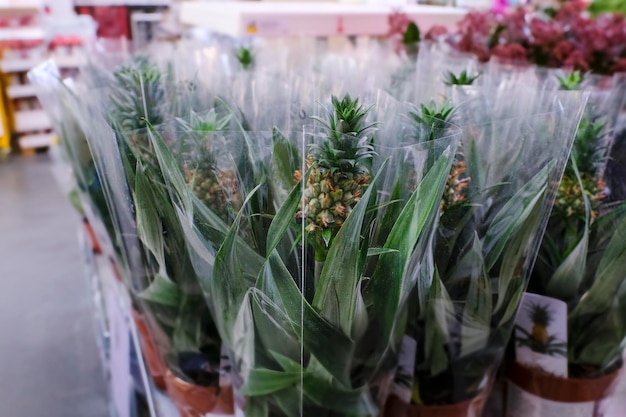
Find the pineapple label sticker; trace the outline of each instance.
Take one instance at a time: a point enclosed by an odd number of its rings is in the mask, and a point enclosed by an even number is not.
[[[548,297],[525,292],[516,318],[515,333],[515,342],[516,362],[534,368],[539,368],[554,375],[564,377],[568,377],[567,342],[567,305],[563,301]]]

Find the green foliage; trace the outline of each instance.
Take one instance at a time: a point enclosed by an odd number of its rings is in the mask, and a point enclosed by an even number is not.
[[[476,79],[481,75],[479,74],[473,75],[469,75],[468,71],[463,69],[458,76],[452,72],[448,72],[444,80],[445,84],[450,86],[455,85],[472,85]]]
[[[594,0],[590,5],[588,9],[592,15],[596,16],[602,13],[617,13],[626,14],[626,3],[620,0]]]
[[[557,76],[560,86],[561,90],[565,90],[569,91],[574,90],[579,90],[582,83],[584,79],[584,74],[580,71],[577,70],[572,72],[568,75],[564,77]]]
[[[418,51],[419,43],[421,39],[421,36],[419,28],[414,22],[409,22],[405,31],[403,34],[403,44],[408,55],[411,56],[416,57]]]
[[[240,47],[237,52],[237,59],[243,69],[251,69],[254,64],[254,57],[251,48]]]

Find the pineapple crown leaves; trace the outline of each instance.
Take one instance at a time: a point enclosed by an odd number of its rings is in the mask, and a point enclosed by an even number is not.
[[[557,80],[559,81],[560,89],[563,90],[570,91],[575,90],[579,90],[580,86],[584,79],[584,75],[581,71],[577,70],[572,72],[568,75],[563,77],[557,75]]]
[[[580,172],[584,175],[595,177],[598,175],[598,171],[606,157],[606,149],[600,143],[605,125],[604,120],[591,120],[585,117],[581,121],[576,136],[572,153]]]
[[[410,112],[409,114],[412,119],[418,123],[436,129],[442,129],[452,116],[455,110],[455,108],[446,101],[439,107],[433,100],[428,103],[426,104],[421,104],[420,108],[421,110],[421,115],[417,112]]]
[[[210,144],[209,135],[213,132],[224,130],[228,125],[231,119],[231,114],[220,118],[213,108],[204,115],[191,111],[188,118],[176,118],[177,123],[186,135],[178,142],[177,152],[185,163],[190,166],[196,166],[196,168],[214,170],[218,156],[215,150],[211,148]]]
[[[252,67],[254,63],[254,60],[251,48],[241,47],[240,47],[237,52],[236,56],[238,61],[242,67],[244,69],[248,69]]]
[[[328,111],[328,123],[316,117],[313,118],[323,124],[328,130],[328,140],[319,145],[312,146],[312,152],[319,166],[334,171],[351,172],[353,173],[367,171],[363,162],[372,158],[374,154],[371,138],[366,135],[377,123],[366,125],[365,120],[370,108],[365,108],[359,104],[359,98],[352,99],[347,93],[342,99],[332,95],[331,102],[332,106]]]
[[[409,22],[408,26],[403,34],[402,42],[406,49],[408,55],[416,55],[421,36],[419,28],[414,22]]]
[[[214,108],[212,108],[204,115],[191,111],[188,118],[189,119],[177,118],[176,119],[182,129],[187,133],[207,133],[224,130],[228,125],[231,119],[231,114],[220,118],[217,114]]]
[[[121,127],[129,131],[146,128],[145,119],[149,120],[154,125],[163,123],[163,116],[160,109],[160,105],[164,100],[165,92],[161,82],[161,74],[159,68],[146,57],[138,55],[131,64],[120,68],[113,73],[114,93],[110,96],[113,107],[113,116],[119,120]]]
[[[463,70],[458,76],[451,72],[447,72],[444,80],[445,84],[450,86],[455,85],[472,85],[473,83],[481,74],[479,72],[475,75],[469,75],[468,70]]]

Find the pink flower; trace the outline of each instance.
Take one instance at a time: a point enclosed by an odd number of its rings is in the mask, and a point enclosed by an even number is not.
[[[538,45],[554,45],[564,39],[564,31],[562,27],[554,22],[548,23],[535,17],[530,24],[530,31],[533,38],[533,44]]]
[[[523,7],[518,7],[504,15],[500,23],[506,27],[503,36],[511,42],[523,42],[528,40],[528,35],[526,17],[526,11]]]
[[[567,67],[584,72],[589,71],[590,66],[587,58],[583,52],[579,50],[574,50],[564,62],[564,66]]]
[[[610,69],[610,73],[626,72],[626,58],[621,58],[614,63]]]
[[[406,14],[398,12],[393,12],[395,13],[390,14],[388,18],[388,22],[389,28],[388,32],[386,36],[391,37],[394,35],[402,35],[405,31],[410,22],[410,20]]]
[[[474,33],[481,34],[485,36],[488,36],[494,26],[494,15],[488,12],[483,13],[475,11],[471,11],[465,15],[466,16],[457,23],[459,33]]]
[[[571,0],[562,5],[558,10],[556,15],[555,20],[563,22],[567,22],[578,17],[581,13],[587,9],[588,5],[585,1],[579,0]]]
[[[425,38],[427,40],[434,40],[448,33],[448,31],[446,27],[441,25],[434,25],[434,26],[430,28],[428,32],[426,33]]]
[[[513,43],[514,44],[503,45],[499,45],[495,47],[492,51],[492,55],[505,59],[520,62],[527,62],[527,51],[522,45]]]
[[[563,40],[556,44],[555,48],[551,52],[551,61],[553,66],[560,66],[565,60],[572,52],[575,48],[573,44],[569,41]]]

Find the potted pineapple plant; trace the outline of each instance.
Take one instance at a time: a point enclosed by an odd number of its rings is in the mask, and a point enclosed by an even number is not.
[[[387,403],[385,414],[391,416],[477,416],[481,414],[498,366],[514,326],[515,315],[520,302],[554,196],[550,185],[558,182],[566,161],[567,151],[572,141],[584,96],[556,96],[558,105],[547,112],[534,116],[526,115],[512,103],[504,111],[519,116],[515,119],[498,120],[494,114],[483,114],[482,123],[474,124],[463,119],[464,105],[476,110],[472,103],[464,103],[456,109],[457,119],[464,128],[464,134],[448,177],[440,206],[439,221],[434,240],[433,263],[423,265],[418,285],[412,291],[406,332],[399,353],[399,366],[395,380],[394,394]],[[432,103],[422,107],[421,117],[410,116],[415,123],[434,125],[442,119],[456,117],[449,104],[437,105]],[[502,93],[525,95],[518,90]],[[471,113],[472,121],[482,116]],[[574,122],[562,123],[572,116]],[[500,134],[508,139],[505,145]]]
[[[101,164],[101,173],[107,180],[109,202],[126,222],[120,225],[119,233],[127,240],[135,239],[138,246],[128,251],[127,256],[133,259],[134,267],[129,270],[129,288],[136,306],[143,313],[138,323],[142,323],[144,346],[155,346],[158,356],[147,361],[153,375],[162,374],[168,391],[182,415],[189,416],[210,412],[232,414],[232,389],[220,374],[222,359],[221,340],[204,299],[189,256],[181,227],[164,178],[159,168],[148,134],[149,120],[160,122],[165,121],[167,110],[163,104],[166,91],[160,70],[143,56],[135,62],[113,73],[106,111],[109,127],[89,121],[93,126],[88,127],[92,148],[96,149]],[[205,129],[207,120],[194,117],[176,133],[187,141],[200,134],[189,129]],[[155,353],[146,347],[143,354]]]
[[[311,146],[298,148],[288,134],[273,130],[271,160],[266,160],[257,148],[262,132],[216,132],[210,149],[217,153],[221,134],[230,151],[218,159],[235,171],[242,201],[231,223],[224,222],[185,185],[184,176],[164,138],[155,128],[150,134],[160,166],[170,186],[194,265],[224,344],[229,347],[233,382],[237,388],[237,405],[247,415],[350,415],[377,416],[377,395],[384,397],[384,375],[390,372],[388,350],[397,344],[396,329],[402,326],[405,290],[412,285],[416,265],[428,255],[426,242],[430,239],[441,195],[454,152],[456,132],[450,131],[443,138],[419,141],[412,137],[375,135],[372,111],[347,95],[332,99],[325,118],[318,119],[319,127],[311,137]],[[415,174],[411,189],[397,171],[403,163],[413,166]],[[293,168],[290,178],[283,176],[277,166]],[[286,187],[289,193],[280,199],[276,191]]]
[[[554,207],[525,298],[541,297],[552,306],[561,306],[562,313],[553,315],[551,323],[545,311],[535,309],[533,313],[536,324],[528,338],[518,338],[514,347],[515,357],[508,368],[509,388],[509,409],[515,409],[522,401],[533,401],[539,409],[546,407],[546,401],[557,402],[559,409],[565,412],[573,407],[588,408],[586,416],[600,415],[622,364],[622,356],[626,335],[624,313],[624,288],[626,265],[626,208],[624,202],[610,198],[610,190],[606,188],[604,169],[610,154],[611,122],[599,103],[593,100],[589,104],[576,135],[571,157],[559,186]],[[580,88],[583,77],[579,72],[559,79],[561,88],[568,90]],[[526,340],[532,341],[534,350],[540,354],[534,361],[520,360],[519,352]],[[623,92],[614,89],[608,96],[607,103],[612,103],[615,96],[623,98]],[[555,332],[562,333],[561,341],[552,340]],[[522,400],[519,394],[520,389],[526,392],[526,400]]]

